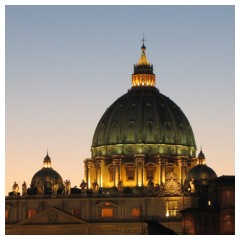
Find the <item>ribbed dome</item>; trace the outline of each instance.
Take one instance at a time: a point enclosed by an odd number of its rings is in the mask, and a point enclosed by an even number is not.
[[[58,183],[61,188],[63,186],[63,182],[62,178],[59,173],[54,170],[53,169],[51,166],[51,160],[49,156],[47,154],[43,162],[43,168],[34,174],[34,175],[31,181],[31,188],[36,188],[40,182],[43,184],[45,189],[49,189],[50,190],[53,183]]]
[[[60,174],[51,168],[43,168],[37,172],[33,177],[31,182],[31,186],[37,187],[38,182],[41,181],[43,183],[47,185],[51,185],[51,181],[56,181],[58,183],[62,185],[63,183],[62,176],[61,178]]]
[[[206,165],[205,160],[205,156],[202,150],[203,149],[201,149],[198,155],[198,164],[189,170],[187,177],[188,182],[191,182],[195,184],[193,185],[207,185],[209,180],[211,180],[217,177],[217,176],[214,170]]]
[[[93,157],[100,155],[107,156],[113,154],[129,154],[131,155],[141,153],[154,155],[155,154],[181,155],[194,156],[196,146],[193,132],[189,122],[182,110],[170,99],[161,93],[156,87],[148,86],[142,87],[134,87],[121,97],[116,100],[106,111],[103,115],[98,124],[95,131],[92,143],[92,151]]]
[[[206,165],[207,164],[198,164],[200,165],[196,165],[196,166],[189,170],[187,177],[188,181],[194,180],[195,183],[206,185],[208,181],[217,177],[217,176],[214,170]]]

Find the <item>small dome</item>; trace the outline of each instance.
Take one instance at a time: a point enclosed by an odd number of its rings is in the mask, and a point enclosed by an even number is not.
[[[52,181],[56,182],[62,185],[63,183],[62,176],[61,178],[60,174],[51,168],[43,168],[36,173],[35,174],[32,179],[31,184],[32,187],[37,187],[38,182],[40,181],[45,184],[43,185],[50,186],[52,183]]]
[[[62,178],[58,172],[54,170],[53,169],[51,166],[51,160],[49,156],[47,154],[43,162],[43,168],[34,174],[34,175],[31,181],[31,187],[32,189],[37,188],[37,187],[40,181],[44,186],[45,190],[46,191],[51,190],[52,184],[55,183],[59,184],[60,188],[64,187],[63,186],[63,182]]]
[[[205,185],[207,184],[209,180],[216,178],[217,176],[214,170],[206,165],[207,164],[199,164],[201,165],[196,165],[196,166],[189,170],[187,180],[188,178],[188,181],[194,180],[197,184],[198,183]]]
[[[205,156],[201,150],[198,156],[198,160],[199,164],[189,170],[187,177],[188,181],[194,181],[195,184],[206,185],[207,185],[209,180],[216,178],[217,176],[214,170],[206,165],[205,162]]]

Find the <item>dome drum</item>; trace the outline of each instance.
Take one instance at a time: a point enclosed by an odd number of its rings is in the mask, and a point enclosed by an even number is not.
[[[147,155],[148,156],[152,156],[160,154],[161,155],[166,155],[174,157],[175,156],[187,156],[191,158],[194,158],[196,154],[196,150],[195,147],[183,146],[178,145],[154,144],[115,144],[117,145],[102,146],[96,147],[92,147],[92,157],[95,158],[98,156],[110,156],[114,154],[121,154],[129,156],[133,156],[135,153],[140,154],[142,153]]]
[[[189,149],[195,149],[196,147],[194,136],[190,125],[186,117],[179,107],[172,101],[158,91],[155,87],[134,89],[134,86],[132,90],[125,94],[111,105],[103,115],[99,122],[95,131],[92,143],[92,153],[96,154],[95,148],[101,147],[101,151],[105,151],[104,146],[130,145],[143,144],[163,145],[158,149],[164,149],[164,145],[172,145],[185,147],[189,147],[188,153],[193,151]],[[138,146],[133,149],[139,149],[139,146]],[[167,150],[159,150],[165,152]],[[127,151],[125,147],[124,151]]]

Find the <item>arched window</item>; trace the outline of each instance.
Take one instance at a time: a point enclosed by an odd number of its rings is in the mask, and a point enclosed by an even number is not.
[[[222,234],[234,234],[233,225],[233,220],[232,216],[228,214],[229,215],[225,215],[223,218]]]
[[[185,222],[185,227],[184,225],[185,230],[185,234],[192,235],[196,234],[195,233],[195,231],[194,222],[190,219],[186,219]]]

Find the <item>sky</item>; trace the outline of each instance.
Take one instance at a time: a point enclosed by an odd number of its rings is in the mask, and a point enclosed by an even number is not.
[[[235,174],[235,25],[234,6],[131,6],[14,6],[10,5],[5,7],[5,194],[11,191],[14,180],[21,185],[25,180],[29,188],[33,174],[42,168],[43,160],[48,150],[52,162],[52,166],[64,179],[70,179],[73,186],[79,186],[84,174],[83,159],[91,157],[91,141],[98,122],[105,111],[115,100],[127,92],[131,87],[131,77],[133,66],[140,58],[143,33],[145,40],[147,58],[153,65],[156,76],[156,85],[160,92],[174,101],[183,111],[190,122],[194,133],[198,151],[202,148],[206,158],[207,165],[214,169],[218,176]]]

